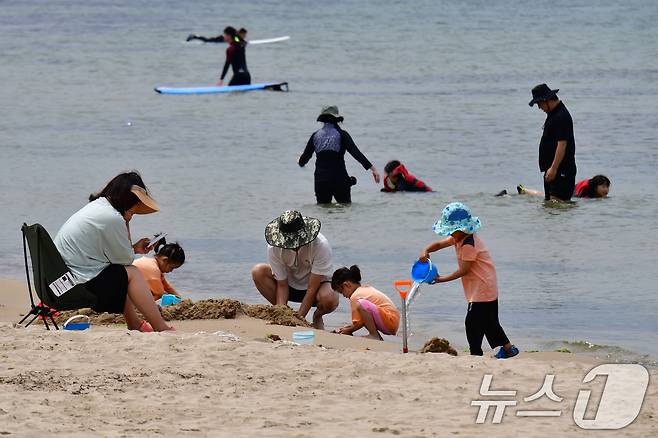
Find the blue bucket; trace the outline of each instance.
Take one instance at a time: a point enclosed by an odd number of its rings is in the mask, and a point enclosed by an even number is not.
[[[169,294],[163,294],[161,298],[161,304],[159,304],[163,307],[177,304],[181,302],[181,299],[176,296],[177,295]]]
[[[91,325],[90,318],[85,315],[75,315],[67,320],[63,325],[63,329],[65,330],[78,331],[90,329]],[[83,322],[72,322],[76,320],[83,320]]]
[[[294,342],[301,344],[314,344],[315,340],[315,332],[311,331],[303,331],[301,332],[294,332],[292,336]]]
[[[411,269],[411,278],[415,281],[421,283],[431,283],[435,278],[438,274],[438,267],[429,260],[426,262],[422,262],[418,260],[413,265]]]

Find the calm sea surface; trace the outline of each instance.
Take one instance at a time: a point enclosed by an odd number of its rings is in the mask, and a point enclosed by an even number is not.
[[[430,229],[446,202],[465,201],[483,221],[482,235],[498,269],[502,324],[520,349],[567,347],[574,351],[591,350],[587,343],[607,346],[599,351],[621,357],[658,356],[658,25],[658,4],[652,0],[610,1],[462,1],[332,2],[102,1],[0,1],[0,276],[22,278],[21,222],[41,222],[54,235],[63,222],[112,176],[125,169],[138,169],[162,207],[162,213],[133,220],[133,236],[165,231],[184,246],[189,261],[168,278],[195,299],[228,296],[254,303],[263,302],[250,282],[249,267],[265,259],[264,225],[288,207],[323,220],[322,231],[333,245],[336,266],[360,264],[366,281],[394,297],[392,281],[406,278],[411,264],[423,246],[436,237]],[[314,205],[312,164],[301,170],[295,163],[312,131],[321,105],[337,104],[356,143],[381,171],[388,159],[399,159],[437,191],[431,194],[383,194],[357,162],[348,157],[348,169],[359,178],[350,207],[325,208]],[[574,117],[579,178],[604,173],[613,181],[609,200],[579,200],[573,208],[546,208],[540,200],[514,196],[496,199],[494,192],[518,185],[541,187],[536,151],[545,115],[529,105],[531,87],[545,81],[556,89]],[[248,28],[250,39],[292,35],[290,42],[248,47],[248,62],[254,82],[289,81],[291,93],[260,92],[205,96],[161,96],[152,91],[154,86],[213,84],[224,60],[224,46],[183,43],[188,33],[215,34],[228,24]],[[462,347],[466,345],[463,323],[466,307],[460,282],[424,288],[413,309],[414,345],[437,334]],[[435,255],[442,273],[457,267],[453,249]],[[349,319],[349,304],[342,298],[340,308],[328,321],[333,327]]]

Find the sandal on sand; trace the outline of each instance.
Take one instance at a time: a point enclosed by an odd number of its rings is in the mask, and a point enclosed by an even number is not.
[[[143,332],[154,332],[154,330],[151,325],[150,323],[145,320],[142,320],[142,321],[138,328],[138,331]]]

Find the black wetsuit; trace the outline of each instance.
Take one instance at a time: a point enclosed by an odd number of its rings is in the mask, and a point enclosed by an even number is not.
[[[226,59],[220,79],[223,80],[227,73],[230,65],[232,68],[233,76],[228,85],[247,85],[251,83],[251,79],[246,62],[246,42],[231,42],[226,50]]]
[[[325,123],[323,127],[317,131],[311,136],[299,161],[300,166],[307,164],[315,151],[316,155],[315,182],[315,191],[316,199],[319,204],[331,203],[333,197],[340,203],[351,203],[351,182],[345,166],[344,154],[347,150],[367,171],[373,165],[361,152],[355,144],[350,135],[336,124],[332,123]]]
[[[206,43],[221,43],[225,42],[223,34],[215,37],[207,37],[194,35],[190,35],[188,38],[188,42],[189,41],[193,39],[197,39],[202,41]]]

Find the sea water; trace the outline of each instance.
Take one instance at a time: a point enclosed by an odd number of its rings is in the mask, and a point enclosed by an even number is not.
[[[162,231],[185,247],[187,263],[167,277],[183,294],[197,299],[226,296],[253,303],[264,302],[251,284],[250,266],[266,259],[263,227],[285,209],[295,208],[322,221],[322,231],[332,244],[336,267],[359,263],[365,280],[398,301],[392,282],[407,278],[410,266],[427,243],[437,238],[430,228],[447,202],[464,201],[483,222],[480,234],[496,265],[500,292],[500,321],[511,339],[523,350],[583,341],[658,356],[657,286],[658,178],[657,122],[658,104],[658,4],[652,0],[610,1],[561,0],[550,2],[424,1],[379,3],[348,0],[328,3],[288,2],[142,1],[21,1],[0,4],[0,206],[0,277],[22,277],[21,223],[40,222],[54,235],[63,222],[119,170],[138,169],[163,209],[159,214],[135,218],[131,224],[134,239]],[[381,172],[387,160],[398,159],[436,191],[429,194],[385,194],[349,155],[348,170],[358,178],[351,207],[318,207],[313,197],[313,164],[301,169],[295,163],[311,133],[319,127],[315,119],[322,105],[337,104],[356,143]],[[533,85],[544,82],[557,89],[574,119],[579,179],[603,172],[613,180],[608,200],[578,200],[573,208],[547,208],[541,200],[516,196],[497,198],[492,194],[521,184],[542,189],[536,153],[545,115],[527,105]],[[160,96],[152,90],[157,85],[214,85],[223,65],[225,45],[184,43],[188,33],[216,34],[227,25],[246,27],[252,39],[291,35],[288,42],[246,48],[253,82],[289,81],[290,93],[256,92],[217,96]],[[436,335],[466,346],[463,323],[467,308],[459,281],[426,286],[414,306],[415,343]],[[456,269],[455,252],[449,248],[432,256],[445,273]],[[349,304],[343,299],[338,310],[327,319],[328,328],[350,321]]]

